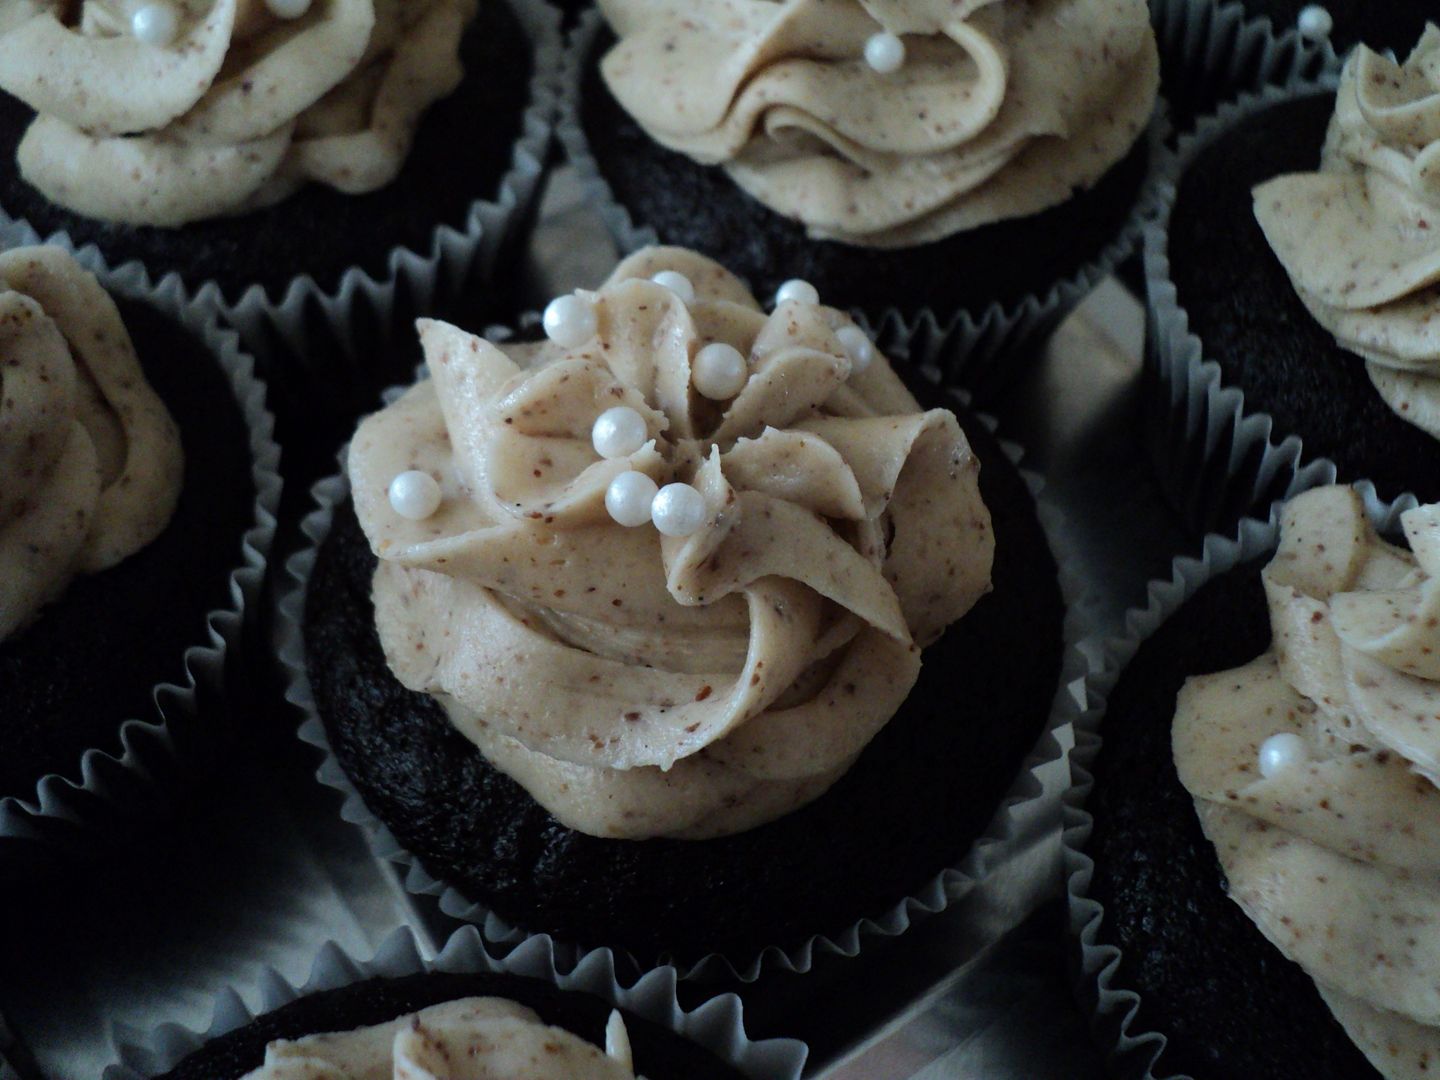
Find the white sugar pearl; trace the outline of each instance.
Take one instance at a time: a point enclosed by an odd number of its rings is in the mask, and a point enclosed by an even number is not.
[[[411,520],[423,520],[433,515],[439,509],[442,499],[441,487],[432,476],[422,471],[412,470],[397,474],[388,487],[388,497],[393,510],[401,516]]]
[[[837,338],[851,361],[852,374],[864,372],[871,364],[876,353],[873,344],[865,333],[859,326],[852,324],[843,327],[837,331]]]
[[[745,357],[734,347],[721,341],[704,346],[696,355],[692,367],[692,377],[695,388],[704,397],[718,401],[733,398],[744,388],[749,376],[748,367]]]
[[[1297,21],[1297,28],[1302,38],[1313,42],[1328,38],[1333,29],[1333,19],[1327,9],[1317,4],[1308,5],[1300,11]]]
[[[574,348],[586,343],[596,334],[598,323],[594,306],[589,300],[573,294],[554,298],[545,309],[542,320],[546,335],[557,344],[565,348]]]
[[[1266,778],[1270,778],[1290,767],[1304,763],[1309,760],[1308,748],[1304,740],[1299,735],[1292,733],[1280,733],[1267,738],[1259,749],[1258,762],[1261,775]]]
[[[904,42],[897,36],[883,31],[868,38],[864,47],[864,57],[867,64],[878,73],[889,74],[899,70],[904,64],[906,53]]]
[[[634,527],[650,523],[652,515],[652,504],[656,497],[658,489],[656,483],[646,474],[636,471],[628,471],[616,476],[607,487],[605,498],[605,506],[613,520],[624,527]]]
[[[155,0],[155,2],[146,3],[135,9],[131,17],[131,31],[134,37],[143,44],[154,46],[167,46],[176,39],[179,28],[179,13],[175,5],[164,0]]]
[[[696,294],[692,283],[684,274],[670,270],[656,272],[650,279],[654,283],[668,289],[676,294],[684,303],[688,304],[694,301]]]
[[[795,301],[808,304],[816,304],[820,301],[818,291],[812,284],[800,279],[792,279],[785,282],[780,286],[775,295],[775,302],[777,306],[785,301]]]
[[[651,518],[657,530],[664,535],[674,537],[686,537],[699,530],[706,520],[708,513],[703,497],[699,491],[691,485],[680,483],[671,483],[660,489],[651,506]]]
[[[267,8],[277,17],[286,20],[295,20],[305,15],[311,6],[311,0],[265,0]]]
[[[648,438],[647,426],[644,419],[639,412],[628,406],[615,406],[600,414],[592,428],[592,443],[596,452],[605,459],[627,457],[641,450]]]

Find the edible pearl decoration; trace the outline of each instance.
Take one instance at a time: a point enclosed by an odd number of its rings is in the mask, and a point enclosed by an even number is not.
[[[307,13],[311,5],[311,0],[265,0],[266,6],[276,17],[286,20],[298,19]]]
[[[686,304],[692,303],[695,299],[696,294],[692,283],[685,275],[673,270],[664,270],[656,273],[649,279],[654,283],[668,289],[677,295]]]
[[[1333,19],[1327,9],[1317,4],[1308,5],[1300,11],[1297,21],[1297,29],[1302,38],[1313,42],[1328,38],[1333,29]]]
[[[548,338],[564,348],[574,348],[587,342],[595,335],[598,325],[595,307],[589,300],[573,294],[555,298],[546,307],[542,318],[543,328]]]
[[[721,341],[707,345],[698,351],[692,365],[692,380],[697,391],[706,398],[719,401],[731,399],[738,394],[748,381],[749,375],[746,358],[734,347]]]
[[[652,517],[652,505],[657,495],[658,486],[647,474],[637,471],[627,471],[616,476],[607,487],[605,498],[605,506],[613,520],[624,527],[636,527],[650,522]]]
[[[778,289],[775,295],[775,302],[776,306],[787,301],[794,301],[810,304],[817,304],[819,300],[818,290],[811,284],[801,279],[792,279],[783,283]]]
[[[592,443],[595,450],[601,457],[607,459],[627,457],[639,451],[647,441],[648,435],[645,421],[639,412],[628,406],[615,406],[600,414],[592,428]]]
[[[837,337],[851,362],[852,375],[863,372],[871,365],[876,353],[873,344],[865,333],[859,326],[852,324],[843,327],[837,331]]]
[[[428,518],[438,510],[442,500],[440,485],[430,474],[415,469],[397,474],[388,486],[388,496],[392,509],[403,518],[416,521]]]
[[[143,44],[154,46],[165,46],[171,44],[177,36],[179,28],[179,13],[175,5],[164,0],[143,4],[135,9],[131,17],[131,31],[134,37]]]
[[[660,489],[651,505],[651,519],[657,531],[666,536],[677,537],[689,536],[699,530],[706,520],[707,510],[703,497],[697,489],[690,485],[682,483],[671,483]]]
[[[884,32],[879,32],[868,38],[864,47],[864,57],[867,64],[878,73],[889,74],[898,70],[903,66],[906,55],[905,45],[899,36]]]
[[[1309,760],[1308,748],[1305,742],[1299,735],[1292,733],[1280,733],[1271,736],[1264,741],[1259,749],[1258,762],[1261,775],[1268,779],[1291,767],[1302,764]]]

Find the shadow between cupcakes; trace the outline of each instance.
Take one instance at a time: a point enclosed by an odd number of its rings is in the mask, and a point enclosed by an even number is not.
[[[486,939],[514,943],[533,933],[555,934],[567,946],[614,945],[630,952],[643,969],[673,959],[689,974],[753,980],[766,967],[808,971],[816,949],[855,955],[863,932],[892,936],[904,931],[913,915],[940,910],[983,877],[987,852],[1006,832],[1012,802],[1031,800],[1040,791],[1031,771],[1060,753],[1052,735],[1035,742],[1056,721],[1051,705],[1070,698],[1059,685],[1063,605],[1056,567],[1029,488],[985,423],[962,410],[962,422],[983,462],[981,484],[995,518],[998,541],[1011,536],[1004,574],[1015,590],[1006,609],[986,598],[931,649],[901,721],[891,721],[853,771],[815,804],[768,826],[718,841],[606,841],[561,827],[452,729],[432,701],[403,690],[384,667],[368,614],[373,557],[358,531],[348,535],[348,485],[339,476],[316,486],[320,508],[304,524],[317,548],[299,553],[287,567],[298,584],[282,603],[285,626],[281,656],[291,671],[290,699],[311,714],[300,735],[326,753],[319,779],[347,794],[344,816],[365,828],[378,855],[408,865],[407,889],[439,895],[443,911],[483,925]],[[388,712],[417,761],[420,778],[382,758],[354,768],[383,723],[365,716],[342,732],[327,713],[346,682],[361,688],[352,702],[340,705],[347,722],[355,721],[359,702]],[[880,823],[859,823],[856,799],[893,800],[897,792],[907,796],[911,824],[932,811],[924,851],[891,851],[904,811],[890,806]],[[863,843],[834,851],[814,841],[854,825],[888,863],[888,880],[876,880]],[[347,624],[319,653],[301,641],[301,625],[322,610]],[[906,755],[918,755],[939,781],[925,790],[910,771]],[[431,783],[463,803],[459,812],[426,804]],[[537,914],[531,881],[538,876],[557,899]],[[1016,613],[1043,610],[1040,632],[1032,638]],[[980,725],[977,730],[944,730],[957,711]],[[956,666],[983,673],[957,693]],[[305,582],[334,583],[312,591],[321,606],[305,609]],[[1045,569],[1026,578],[1020,568],[1028,555]],[[410,828],[395,817],[419,806]],[[497,807],[511,822],[484,819]],[[1018,700],[996,701],[1019,686]],[[494,852],[496,867],[476,865]]]
[[[237,663],[234,654],[264,573],[280,495],[279,456],[260,383],[233,333],[221,330],[213,314],[184,298],[178,287],[149,288],[132,273],[101,273],[101,283],[115,298],[148,378],[180,427],[186,460],[181,497],[174,518],[156,540],[109,570],[77,579],[25,629],[0,646],[0,679],[8,751],[0,765],[0,839],[43,840],[56,849],[75,842],[74,827],[88,833],[116,828],[128,809],[148,808],[169,762],[200,762],[224,738],[227,696],[220,687]],[[19,246],[13,230],[0,230],[0,248]],[[157,603],[165,606],[164,618],[154,617]]]
[[[1311,978],[1279,953],[1227,895],[1224,875],[1173,764],[1169,737],[1176,696],[1187,675],[1224,670],[1253,660],[1270,645],[1269,612],[1258,575],[1278,542],[1278,505],[1267,523],[1246,518],[1234,539],[1208,535],[1200,558],[1177,558],[1170,581],[1151,582],[1147,608],[1128,612],[1124,636],[1086,643],[1103,661],[1087,681],[1088,710],[1076,723],[1076,746],[1071,755],[1071,788],[1065,798],[1064,850],[1069,909],[1068,959],[1077,999],[1117,1076],[1155,1078],[1252,1076],[1357,1078],[1377,1075],[1320,999]],[[1399,514],[1417,504],[1412,496],[1383,504],[1369,484],[1358,484],[1369,518],[1385,534],[1398,530]]]

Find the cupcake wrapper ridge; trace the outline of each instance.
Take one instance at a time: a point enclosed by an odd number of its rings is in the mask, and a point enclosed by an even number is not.
[[[246,1025],[257,1017],[305,996],[378,977],[394,978],[431,972],[464,973],[497,973],[541,980],[564,990],[597,996],[622,1009],[668,1029],[706,1049],[753,1080],[798,1080],[809,1050],[802,1042],[784,1037],[754,1041],[746,1035],[742,1003],[734,993],[719,996],[688,1012],[679,1005],[675,969],[656,969],[626,989],[617,978],[615,958],[608,950],[595,950],[572,970],[560,963],[548,940],[532,939],[500,960],[488,953],[473,926],[456,931],[433,960],[425,960],[421,944],[407,927],[401,927],[388,936],[368,962],[353,958],[332,941],[320,948],[305,984],[296,987],[273,969],[264,969],[258,979],[258,1005],[252,1010],[235,988],[216,995],[212,1020],[206,1031],[194,1031],[172,1023],[158,1026],[147,1034],[118,1027],[115,1033],[119,1061],[105,1070],[102,1080],[142,1080],[169,1070],[209,1040]]]

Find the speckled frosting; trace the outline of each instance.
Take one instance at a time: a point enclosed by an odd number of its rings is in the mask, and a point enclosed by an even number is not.
[[[1243,668],[1188,680],[1180,695],[1173,730],[1174,762],[1229,882],[1229,895],[1283,954],[1303,967],[1353,1041],[1386,1078],[1422,1078],[1440,1061],[1440,796],[1440,509],[1428,505],[1401,515],[1410,551],[1392,546],[1374,534],[1352,489],[1334,486],[1298,496],[1285,508],[1279,550],[1263,574],[1273,634],[1272,650]],[[1262,774],[1258,762],[1262,743],[1280,733],[1303,739],[1306,758]]]
[[[565,825],[595,835],[625,838],[717,836],[750,828],[813,800],[839,778],[906,697],[919,672],[920,650],[988,590],[994,535],[977,487],[978,465],[951,412],[922,412],[882,357],[857,373],[836,334],[851,321],[833,309],[790,299],[767,315],[739,281],[713,261],[680,249],[655,248],[630,256],[593,295],[598,330],[589,341],[568,350],[552,343],[498,347],[442,323],[420,323],[431,378],[361,425],[351,447],[349,470],[357,515],[380,561],[373,588],[378,631],[393,673],[406,687],[436,695],[458,729]],[[705,523],[682,539],[615,523],[604,506],[607,486],[625,470],[693,484],[705,499]],[[691,387],[691,362],[702,343],[732,344],[747,359],[748,381],[728,403],[706,400]],[[644,417],[649,441],[628,457],[601,459],[590,442],[595,418],[620,403]],[[419,523],[400,517],[386,495],[391,478],[411,468],[431,473],[444,493],[440,511]],[[647,279],[661,270],[679,271],[694,284],[693,302]]]
[[[148,385],[115,304],[93,276],[57,247],[17,248],[0,255],[0,641],[22,627],[76,575],[107,569],[146,545],[165,528],[179,499],[184,462],[178,431],[163,403]]]
[[[116,0],[87,0],[75,6],[57,0],[17,0],[0,8],[0,88],[27,102],[38,114],[18,147],[21,174],[52,201],[88,217],[135,225],[175,226],[270,205],[312,180],[355,194],[388,184],[399,171],[425,108],[454,89],[462,75],[457,53],[461,35],[477,0],[315,0],[299,19],[280,19],[260,0],[182,0],[176,39],[165,45],[142,42],[129,31],[134,4]]]
[[[1440,29],[1431,23],[1403,65],[1359,45],[1344,69],[1318,172],[1281,176],[1254,189],[1256,217],[1307,308],[1344,348],[1365,359],[1371,382],[1397,415],[1440,439]]]
[[[527,1080],[635,1080],[627,1035],[619,1014],[612,1011],[605,1051],[562,1028],[545,1025],[532,1010],[500,997],[466,998],[434,1005],[385,1023],[343,1032],[316,1034],[293,1040],[278,1040],[267,1045],[264,1065],[246,1075],[242,1080],[486,1080],[490,1078],[523,1077]]]
[[[812,237],[871,247],[912,246],[995,221],[1036,213],[1091,185],[1126,153],[1150,119],[1158,82],[1158,60],[1145,4],[1139,0],[703,0],[600,0],[600,8],[621,40],[602,61],[603,77],[620,103],[655,141],[706,164],[720,164],[740,187],[776,212],[803,222]],[[884,32],[903,40],[906,58],[899,70],[881,74],[864,61],[866,42]]]

